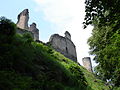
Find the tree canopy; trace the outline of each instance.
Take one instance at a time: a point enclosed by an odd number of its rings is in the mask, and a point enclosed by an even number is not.
[[[85,24],[85,27],[90,24],[92,24],[93,20],[97,19],[96,18],[96,16],[98,21],[99,19],[99,24],[104,25],[108,24],[107,25],[111,24],[116,23],[116,29],[118,24],[119,26],[120,22],[120,8],[119,10],[120,6],[120,0],[87,0],[85,1],[86,7],[85,6],[86,10],[85,9],[86,14],[84,20],[85,18],[84,26]]]
[[[111,80],[113,85],[118,86],[120,86],[120,81],[117,80],[120,80],[120,8],[120,0],[87,0],[85,1],[86,7],[86,11],[85,9],[86,14],[85,17],[84,28],[91,24],[95,27],[94,28],[92,32],[92,36],[89,38],[88,43],[90,46],[90,54],[95,56],[94,60],[98,63],[100,64],[97,66],[98,70],[97,72],[99,72],[98,75],[102,78],[100,79],[107,80]]]

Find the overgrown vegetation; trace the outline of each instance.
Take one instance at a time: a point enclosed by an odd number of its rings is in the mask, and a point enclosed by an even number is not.
[[[86,13],[85,20],[84,24],[86,28],[87,26],[87,25],[91,24],[95,27],[94,28],[92,32],[92,36],[89,38],[88,43],[90,46],[91,51],[89,52],[93,55],[95,55],[95,56],[94,60],[99,64],[96,68],[96,73],[97,77],[105,81],[109,80],[108,81],[110,82],[106,82],[113,88],[116,87],[120,87],[120,51],[120,8],[119,10],[120,4],[120,0],[98,0],[86,0]]]
[[[48,46],[44,45],[41,43],[34,42],[32,38],[29,33],[25,33],[24,35],[20,35],[15,33],[16,28],[14,23],[7,19],[3,17],[1,18],[0,19],[0,89],[3,90],[109,90],[107,86],[105,86],[103,82],[99,80],[95,79],[95,78],[92,74],[76,63],[66,58],[65,57]],[[96,80],[96,82],[93,81]]]

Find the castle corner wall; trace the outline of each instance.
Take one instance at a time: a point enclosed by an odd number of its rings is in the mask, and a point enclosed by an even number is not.
[[[73,42],[68,38],[61,36],[57,34],[55,34],[51,36],[49,42],[54,49],[62,54],[66,57],[76,62],[77,62],[77,59],[76,48]]]

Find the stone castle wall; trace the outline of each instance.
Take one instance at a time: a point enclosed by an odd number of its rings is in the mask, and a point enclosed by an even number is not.
[[[66,57],[76,62],[77,62],[77,59],[76,48],[74,44],[71,40],[70,38],[72,37],[67,38],[66,36],[64,37],[57,34],[55,34],[51,36],[49,42],[55,50],[59,52],[65,56]]]
[[[29,28],[28,24],[29,18],[29,13],[28,9],[26,9],[22,11],[18,16],[18,18],[17,27],[21,29],[16,30],[18,31],[16,32],[22,34],[26,32],[32,33],[31,34],[36,42],[36,40],[39,40],[39,31],[36,27],[36,24],[34,23],[31,24]]]
[[[76,48],[73,42],[72,42],[70,33],[67,31],[65,33],[65,37],[61,36],[57,34],[52,35],[49,40],[49,42],[55,50],[61,53],[62,54],[66,57],[76,62],[77,62],[77,59]],[[39,41],[39,31],[36,27],[36,24],[34,23],[31,24],[29,28],[28,24],[29,18],[29,13],[28,9],[26,9],[22,11],[18,16],[18,20],[17,24],[18,30],[17,28],[17,33],[24,34],[24,33],[29,32],[31,34],[35,41]],[[90,57],[86,57],[82,59],[84,67],[89,71],[92,72],[92,66],[91,62]]]
[[[88,71],[93,72],[92,67],[92,65],[90,57],[85,57],[82,59],[84,67],[88,70]]]
[[[29,29],[28,24],[29,17],[29,13],[28,9],[26,9],[22,11],[18,16],[17,28],[18,26],[19,28],[28,30]]]
[[[34,35],[34,40],[39,40],[39,31],[36,27],[36,24],[34,23],[32,23],[29,28],[29,31],[33,33]]]
[[[33,38],[34,38],[34,34],[31,32],[27,30],[22,30],[24,29],[17,28],[16,33],[22,34],[26,33],[30,33]]]

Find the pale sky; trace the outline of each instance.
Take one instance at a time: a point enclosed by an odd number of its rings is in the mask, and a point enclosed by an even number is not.
[[[82,66],[82,58],[85,57],[89,57],[89,56],[93,58],[93,57],[89,55],[89,47],[87,44],[87,39],[91,36],[92,26],[90,26],[86,29],[83,29],[83,24],[85,12],[85,7],[84,0],[3,0],[1,1],[0,12],[0,16],[4,16],[10,19],[16,23],[17,21],[17,15],[23,10],[27,8],[29,9],[30,18],[29,23],[30,25],[33,21],[34,22],[36,23],[40,33],[40,40],[46,42],[47,42],[52,34],[57,33],[63,36],[65,31],[69,31],[71,35],[71,38],[74,43],[76,47],[78,61]],[[93,66],[95,65],[92,60]]]

